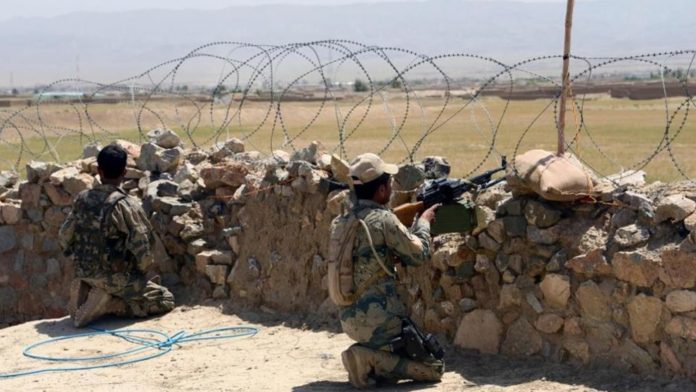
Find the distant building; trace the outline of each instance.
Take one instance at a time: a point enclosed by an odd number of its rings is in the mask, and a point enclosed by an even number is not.
[[[33,98],[35,102],[36,101],[46,102],[47,101],[74,101],[93,100],[102,98],[105,96],[102,94],[90,94],[82,92],[40,92],[42,93],[35,94]]]

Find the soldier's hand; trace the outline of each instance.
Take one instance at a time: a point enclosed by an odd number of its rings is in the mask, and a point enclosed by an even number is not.
[[[422,219],[424,219],[430,223],[432,223],[433,222],[435,218],[435,214],[437,210],[442,204],[438,203],[425,210],[421,216]]]

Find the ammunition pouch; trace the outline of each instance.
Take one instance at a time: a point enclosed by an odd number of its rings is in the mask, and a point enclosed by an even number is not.
[[[444,356],[444,351],[442,347],[435,337],[431,334],[422,334],[415,325],[409,318],[404,318],[402,326],[402,333],[391,341],[389,345],[392,352],[396,354],[410,359],[415,361],[422,362],[436,360],[441,360]]]

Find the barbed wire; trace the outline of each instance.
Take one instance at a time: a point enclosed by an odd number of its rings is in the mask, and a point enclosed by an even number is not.
[[[24,107],[0,109],[0,167],[17,170],[29,159],[65,161],[78,158],[83,144],[108,142],[119,138],[142,143],[152,128],[169,128],[182,135],[188,146],[207,149],[234,136],[263,152],[273,153],[277,148],[297,152],[308,139],[316,139],[346,159],[366,149],[410,164],[444,145],[449,153],[458,146],[471,153],[469,146],[478,139],[480,158],[466,157],[466,177],[482,168],[495,155],[517,156],[523,147],[536,147],[528,139],[533,129],[544,127],[550,146],[556,137],[560,91],[559,78],[549,76],[562,59],[561,55],[538,56],[509,64],[494,58],[467,53],[423,54],[404,48],[374,46],[348,40],[327,40],[279,45],[265,45],[228,41],[206,43],[179,57],[162,62],[138,74],[110,83],[73,78],[61,79],[42,87]],[[693,99],[689,86],[696,50],[678,50],[618,57],[570,57],[578,69],[570,81],[586,91],[570,101],[574,122],[565,147],[601,177],[616,171],[643,170],[663,152],[680,178],[690,178],[689,166],[675,147],[676,139],[687,132]],[[664,127],[653,132],[660,137],[653,149],[621,158],[610,151],[616,147],[607,144],[586,107],[590,87],[601,87],[604,79],[596,79],[601,70],[610,75],[619,67],[642,67],[638,74],[657,71],[656,85],[663,97]],[[199,60],[220,67],[214,82],[193,84],[185,80],[188,66]],[[536,103],[536,111],[525,113],[526,123],[510,115],[515,98],[546,100]],[[81,92],[63,102],[61,92],[74,90]],[[628,131],[624,142],[630,146],[634,136]],[[535,89],[529,87],[530,81],[543,84]],[[461,156],[450,156],[455,167]],[[614,78],[606,93],[619,82]],[[439,132],[448,140],[437,142]],[[484,121],[479,121],[476,112],[482,112]],[[492,103],[490,95],[502,100]],[[685,70],[677,65],[687,64]]]

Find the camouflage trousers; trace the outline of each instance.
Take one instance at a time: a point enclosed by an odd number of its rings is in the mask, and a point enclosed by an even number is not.
[[[112,296],[113,299],[120,304],[112,308],[119,310],[112,312],[117,315],[124,317],[143,317],[166,313],[172,310],[175,306],[173,294],[167,288],[156,283],[152,280],[148,280],[142,279],[129,281],[126,284],[116,283],[112,279],[100,278],[76,278],[73,282],[73,284],[83,283],[92,288],[102,289]],[[71,301],[76,300],[71,298]]]
[[[343,361],[353,385],[358,386],[362,382],[352,382],[356,380],[371,380],[375,382],[393,382],[403,379],[408,379],[420,381],[439,381],[444,371],[444,364],[441,360],[428,363],[414,361],[385,350],[391,341],[401,335],[402,331],[403,321],[406,316],[406,309],[396,292],[394,284],[383,284],[368,290],[355,304],[341,309],[339,315],[343,331],[358,344],[352,346],[343,353]]]

